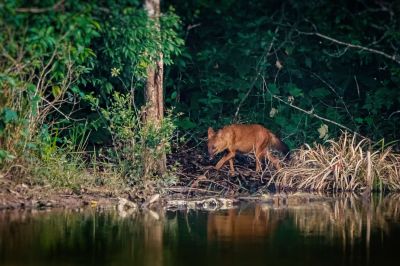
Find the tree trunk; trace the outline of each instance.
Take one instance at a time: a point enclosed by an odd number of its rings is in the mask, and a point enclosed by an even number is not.
[[[145,97],[146,106],[145,119],[146,123],[150,123],[160,127],[164,116],[163,82],[163,55],[160,48],[160,52],[158,60],[152,65],[147,68],[147,79]],[[155,20],[156,30],[160,35],[160,26],[159,22],[160,12],[160,0],[145,0],[145,8],[150,19]],[[166,168],[166,156],[165,152],[161,152],[160,158],[146,158],[149,165],[146,166],[145,177],[150,171],[155,170],[161,174],[165,172]],[[165,148],[161,146],[157,148],[161,151]],[[159,169],[151,169],[156,166]]]
[[[162,121],[164,113],[163,106],[163,64],[162,55],[161,53],[160,58],[156,63],[155,66],[148,67],[147,72],[147,81],[146,85],[145,98],[147,106],[146,113],[146,120],[150,120],[154,122],[160,123]]]

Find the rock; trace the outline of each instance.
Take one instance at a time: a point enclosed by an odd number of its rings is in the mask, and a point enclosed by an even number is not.
[[[127,209],[137,209],[137,204],[128,200],[124,198],[119,197],[118,199],[119,201],[117,207],[118,211],[125,211]]]
[[[152,196],[151,197],[148,201],[147,205],[151,205],[152,204],[160,199],[160,194],[156,194]]]

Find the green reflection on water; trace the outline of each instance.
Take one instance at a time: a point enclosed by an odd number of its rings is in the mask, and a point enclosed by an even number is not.
[[[248,203],[234,209],[209,212],[199,211],[136,212],[127,216],[115,211],[96,211],[92,209],[81,211],[70,210],[46,212],[31,211],[7,212],[0,213],[0,265],[249,265],[342,265],[396,265],[400,257],[396,245],[400,238],[400,195],[391,195],[384,197],[376,197],[367,201],[351,196],[333,198],[327,201],[322,201],[303,203],[291,202],[283,204]]]

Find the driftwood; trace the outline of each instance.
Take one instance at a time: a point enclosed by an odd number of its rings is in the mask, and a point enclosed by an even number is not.
[[[193,209],[216,210],[222,210],[227,209],[234,208],[234,206],[235,200],[224,198],[205,198],[207,199],[193,200],[185,200],[181,199],[173,200],[168,200],[166,203],[166,209],[186,209],[190,210]]]

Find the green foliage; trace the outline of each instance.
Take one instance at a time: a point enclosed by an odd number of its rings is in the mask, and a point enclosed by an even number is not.
[[[88,12],[88,5],[77,1],[68,1],[64,6],[66,12],[41,12],[34,14],[20,10],[20,8],[28,9],[32,7],[39,8],[55,5],[56,1],[8,1],[1,3],[0,14],[0,49],[1,53],[0,62],[0,88],[0,148],[4,150],[14,158],[19,158],[28,153],[45,123],[59,119],[61,114],[66,117],[65,113],[74,102],[75,93],[71,90],[71,86],[80,75],[90,70],[90,63],[94,56],[93,52],[89,46],[93,38],[98,36],[98,24]]]
[[[101,110],[108,125],[108,129],[111,134],[113,146],[105,151],[105,156],[124,177],[128,185],[134,185],[146,178],[159,175],[155,167],[149,165],[149,158],[159,159],[162,154],[171,152],[171,143],[174,132],[176,128],[173,122],[173,118],[171,112],[163,119],[161,124],[145,123],[142,121],[143,117],[143,113],[136,109],[132,103],[132,95],[115,92],[110,106]],[[172,182],[174,179],[164,179],[165,182]],[[169,172],[163,176],[171,176]]]
[[[187,30],[186,41],[188,54],[177,60],[185,60],[186,64],[176,64],[170,72],[171,82],[167,83],[167,93],[170,97],[170,104],[176,107],[176,111],[185,113],[185,120],[198,125],[197,130],[204,135],[208,126],[219,126],[234,122],[257,122],[284,136],[290,136],[287,140],[292,147],[319,139],[319,129],[322,122],[327,125],[331,137],[339,136],[341,127],[318,118],[314,114],[342,125],[373,139],[398,139],[400,135],[396,128],[400,123],[398,108],[400,104],[398,49],[400,45],[399,22],[392,14],[400,13],[399,5],[377,2],[337,1],[244,1],[213,1],[172,1]],[[397,62],[377,53],[340,44],[315,35],[316,32],[351,45],[358,45],[384,52],[397,57]],[[234,116],[239,107],[239,117]]]
[[[28,176],[31,183],[46,185],[50,185],[53,187],[67,187],[79,190],[83,186],[95,185],[97,177],[90,174],[87,170],[87,164],[85,161],[84,150],[86,146],[87,132],[82,132],[78,137],[80,141],[78,145],[73,139],[60,138],[59,129],[43,125],[38,133],[35,137],[29,144],[29,149],[27,149],[27,156],[23,157],[28,166],[26,175]]]
[[[173,57],[181,54],[181,47],[185,44],[178,34],[178,30],[180,26],[180,21],[179,16],[175,15],[172,8],[162,14],[159,21],[161,29],[158,30],[154,21],[148,19],[146,11],[142,8],[141,1],[107,1],[107,9],[96,9],[94,14],[99,21],[102,21],[101,28],[100,37],[93,42],[93,49],[96,54],[96,58],[94,70],[89,74],[81,77],[80,83],[85,87],[86,91],[93,91],[99,95],[100,104],[108,104],[108,100],[115,90],[123,93],[130,92],[134,92],[137,104],[144,103],[141,99],[147,75],[147,68],[153,66],[162,53],[164,64],[168,66],[172,64]]]
[[[104,161],[119,164],[111,168],[123,171],[122,175],[127,176],[131,183],[135,180],[139,180],[145,163],[138,164],[142,148],[154,155],[170,149],[169,137],[174,129],[170,115],[166,118],[160,128],[151,125],[143,126],[139,120],[140,115],[132,105],[143,105],[141,98],[147,71],[163,53],[164,65],[171,65],[173,57],[180,54],[183,41],[179,36],[180,20],[171,7],[159,18],[160,31],[154,20],[149,20],[141,2],[133,0],[115,1],[86,1],[70,0],[59,5],[59,1],[54,0],[36,1],[8,1],[0,3],[0,161],[0,170],[17,161],[32,167],[31,172],[39,183],[50,183],[57,186],[80,186],[86,177],[79,178],[80,173],[93,162],[93,171],[97,171],[96,152],[94,157],[87,154],[88,144],[95,149],[99,145],[109,144],[107,138],[111,136],[115,145],[106,151],[112,160]],[[129,108],[124,96],[117,91],[131,93]],[[116,95],[114,100],[110,103],[111,95]],[[162,150],[154,148],[161,144]]]
[[[15,159],[15,156],[10,153],[10,152],[6,150],[0,149],[0,165],[2,165],[7,162],[9,162]]]

